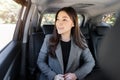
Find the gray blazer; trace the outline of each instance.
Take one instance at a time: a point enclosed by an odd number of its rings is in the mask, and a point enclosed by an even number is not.
[[[56,51],[56,54],[57,58],[52,58],[52,57],[48,55],[47,50],[48,52],[48,48],[49,42],[48,42],[51,35],[46,35],[45,40],[44,38],[44,42],[40,51],[37,62],[38,66],[39,67],[41,71],[40,78],[39,80],[54,80],[55,75],[60,74],[64,74],[63,61],[62,56],[62,52],[60,43],[58,43],[57,47],[55,53]],[[84,50],[83,50],[77,46],[77,45],[73,43],[73,40],[71,40],[71,46],[70,55],[68,60],[68,64],[65,72],[67,73],[71,72],[69,73],[75,73],[78,79],[79,80],[83,79],[85,76],[91,72],[95,64],[95,62],[93,58],[89,49],[87,48]],[[80,65],[81,61],[80,60],[82,57],[84,61],[84,64],[82,65]]]

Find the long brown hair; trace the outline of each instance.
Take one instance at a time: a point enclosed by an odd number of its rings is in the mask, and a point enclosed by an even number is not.
[[[74,27],[72,27],[71,32],[71,34],[73,38],[74,43],[81,48],[84,49],[88,46],[85,45],[85,40],[83,35],[80,30],[80,28],[78,24],[78,19],[76,11],[71,7],[65,7],[61,9],[56,13],[55,20],[55,27],[54,28],[52,37],[50,39],[49,51],[50,55],[54,57],[55,56],[55,52],[57,45],[60,40],[61,37],[60,34],[57,33],[56,24],[57,17],[59,12],[61,11],[65,11],[73,22],[74,23]]]

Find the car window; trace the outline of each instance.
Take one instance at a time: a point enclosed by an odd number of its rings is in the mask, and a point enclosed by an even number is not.
[[[14,32],[18,18],[19,12],[22,6],[18,4],[12,0],[0,0],[0,51],[12,40]]]
[[[55,19],[55,14],[53,13],[46,13],[48,14],[44,14],[42,19],[41,26],[45,24],[49,24],[47,25],[52,24],[53,26]]]
[[[42,19],[41,26],[45,25],[43,24],[48,25],[54,25],[55,19],[55,15],[57,14],[53,13],[48,13],[44,14]],[[81,25],[83,18],[79,13],[78,15],[78,19],[79,25]]]
[[[102,22],[104,22],[110,24],[112,27],[115,23],[117,14],[114,12],[112,13],[104,14],[102,18]]]

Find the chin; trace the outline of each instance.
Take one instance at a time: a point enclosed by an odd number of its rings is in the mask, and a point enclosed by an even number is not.
[[[63,34],[59,32],[58,32],[58,34]]]
[[[63,32],[62,31],[58,31],[58,34],[62,34]]]

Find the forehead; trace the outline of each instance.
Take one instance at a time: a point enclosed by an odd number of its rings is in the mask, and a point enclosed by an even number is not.
[[[57,16],[59,18],[69,18],[69,15],[64,11],[60,11]]]

